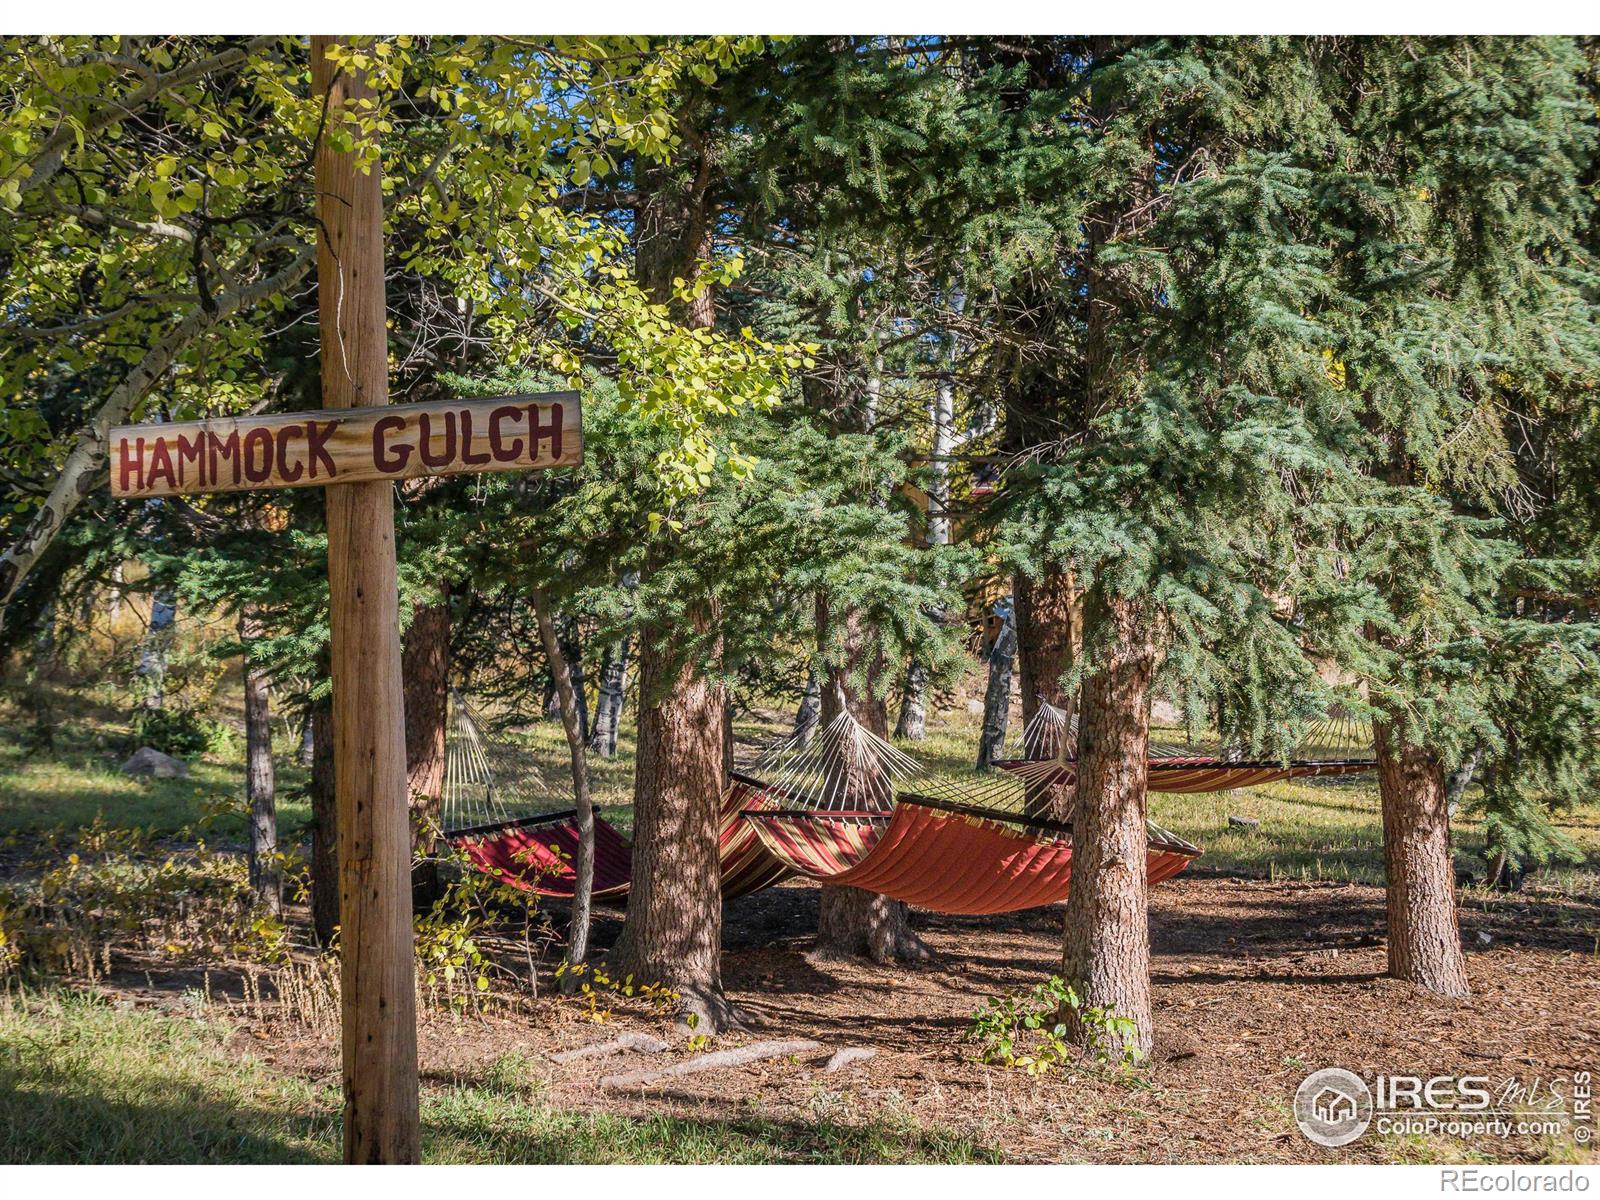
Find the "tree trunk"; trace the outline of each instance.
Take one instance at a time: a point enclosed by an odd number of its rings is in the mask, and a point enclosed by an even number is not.
[[[1483,755],[1483,750],[1481,746],[1474,748],[1448,776],[1446,790],[1447,813],[1453,822],[1468,790],[1474,779]]]
[[[114,638],[116,626],[120,618],[125,598],[124,584],[125,564],[119,561],[113,567],[111,572],[107,616],[107,633]]]
[[[955,336],[947,334],[945,338],[948,369],[939,377],[930,406],[931,439],[930,476],[926,541],[929,546],[947,546],[950,542],[950,492],[949,487],[950,457],[954,449],[954,379],[952,373],[958,353]],[[928,675],[927,666],[913,658],[906,673],[895,736],[903,740],[920,741],[925,740]],[[882,375],[882,354],[875,361],[875,378]],[[962,305],[958,297],[955,306],[958,313]],[[941,610],[935,616],[944,617]]]
[[[1374,724],[1383,822],[1387,909],[1389,974],[1443,996],[1466,996],[1470,994],[1459,930],[1444,773],[1437,757],[1426,749],[1407,744],[1389,720]]]
[[[1014,592],[1019,684],[1024,725],[1031,721],[1045,703],[1069,711],[1075,707],[1075,697],[1064,687],[1063,678],[1075,660],[1079,619],[1071,574],[1051,565],[1046,567],[1037,580],[1025,573],[1016,575]]]
[[[311,904],[313,928],[318,943],[324,947],[332,946],[340,920],[340,900],[337,855],[337,816],[334,762],[334,741],[331,705],[325,698],[312,709],[313,757],[309,788],[312,811],[312,869]]]
[[[976,768],[981,771],[987,771],[994,761],[1002,756],[1009,719],[1012,675],[1016,648],[1016,630],[1013,608],[1008,603],[1004,611],[1002,625],[989,656],[989,670],[986,691],[983,723],[977,755]]]
[[[137,671],[145,689],[144,704],[147,708],[160,710],[165,706],[165,684],[176,616],[177,599],[170,589],[160,589],[153,593],[150,619],[141,649],[139,665]]]
[[[809,747],[818,725],[821,707],[821,687],[818,673],[814,667],[808,670],[806,681],[794,722],[793,732],[798,749]]]
[[[625,697],[626,676],[630,644],[630,637],[625,635],[605,649],[599,676],[599,691],[595,716],[588,746],[603,758],[609,759],[615,756],[621,715]]]
[[[281,868],[277,853],[277,832],[274,767],[272,756],[268,679],[249,659],[248,650],[250,643],[260,636],[260,622],[246,609],[238,618],[238,632],[246,651],[243,660],[244,710],[246,742],[246,791],[250,809],[249,882],[258,903],[276,916],[282,910],[282,889]]]
[[[402,668],[405,698],[405,734],[408,801],[414,855],[423,858],[433,855],[440,827],[440,813],[446,758],[450,656],[450,614],[447,584],[437,602],[416,609],[405,633],[402,652]]]
[[[641,702],[635,775],[633,875],[623,932],[610,957],[613,977],[631,975],[640,983],[663,983],[680,993],[684,1010],[697,1018],[701,1032],[721,1031],[739,1025],[739,1015],[723,995],[720,971],[722,910],[718,842],[724,731],[724,693],[690,662],[674,665],[670,649],[674,640],[672,630],[652,625],[640,634],[638,691]],[[702,611],[698,623],[704,630],[712,618]]]
[[[1149,934],[1147,900],[1147,764],[1150,683],[1155,663],[1155,642],[1148,615],[1135,601],[1093,594],[1085,619],[1103,626],[1109,657],[1085,682],[1080,723],[1073,826],[1073,861],[1065,923],[1063,976],[1076,990],[1085,1009],[1101,1006],[1134,1023],[1125,1043],[1143,1056],[1152,1050]],[[1097,1032],[1074,1021],[1065,1013],[1077,1039],[1088,1041]]]
[[[579,722],[579,709],[572,676],[543,596],[536,592],[532,600],[543,646],[552,668],[560,700],[562,722],[569,749],[579,841],[575,867],[575,883],[568,936],[568,962],[573,965],[582,964],[586,958],[591,916],[595,853],[595,824],[583,734]],[[576,985],[579,978],[575,972],[564,976],[567,990]]]
[[[705,1033],[738,1026],[741,1017],[723,994],[720,971],[722,908],[718,839],[722,788],[725,695],[693,660],[678,662],[672,651],[682,631],[653,622],[640,633],[638,694],[640,702],[635,773],[633,875],[623,931],[611,955],[613,973],[672,986]],[[643,290],[685,329],[710,329],[715,323],[714,288],[707,286],[689,300],[679,299],[675,281],[697,277],[702,263],[714,260],[714,148],[696,126],[697,102],[693,96],[683,104],[678,123],[687,151],[671,166],[649,166],[640,172],[634,227],[637,277]],[[685,620],[703,633],[711,631],[719,616],[710,597],[693,597]],[[669,536],[662,536],[653,552],[658,562],[675,552]]]
[[[866,957],[881,964],[907,960],[921,961],[931,957],[925,943],[910,929],[908,905],[879,894],[852,887],[823,885],[819,902],[819,922],[813,957],[819,961]],[[858,674],[864,649],[858,614],[852,610],[844,613],[845,662],[829,669],[828,685],[821,689],[820,723],[825,727],[847,709],[865,729],[883,738],[887,731],[887,710],[884,702],[873,695],[881,662],[867,672],[868,690],[864,695],[853,690],[850,680]],[[820,596],[817,603],[818,645],[828,644],[827,626],[830,618],[826,598]],[[847,786],[842,790],[847,797],[854,789]]]
[[[895,733],[896,738],[904,740],[921,741],[926,738],[926,694],[928,682],[928,672],[921,663],[913,659],[907,670]]]
[[[558,625],[558,644],[574,694],[575,712],[581,737],[587,740],[591,725],[583,663],[582,644],[577,619],[569,616]],[[558,703],[558,710],[564,715],[564,711]]]

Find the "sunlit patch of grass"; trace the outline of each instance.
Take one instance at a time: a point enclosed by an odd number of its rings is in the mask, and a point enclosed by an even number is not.
[[[337,1161],[340,1139],[339,1088],[277,1074],[261,1061],[230,1048],[225,1025],[211,1021],[119,1010],[96,998],[61,991],[13,994],[0,1001],[0,1161],[15,1163],[233,1163]],[[999,1161],[999,1153],[957,1131],[923,1125],[904,1113],[881,1119],[781,1121],[742,1107],[725,1119],[694,1119],[660,1114],[641,1117],[555,1107],[543,1101],[545,1084],[533,1061],[513,1052],[492,1063],[482,1078],[459,1084],[423,1087],[421,1110],[425,1161],[459,1163],[603,1163],[948,1162]]]
[[[224,797],[243,797],[243,764],[206,758],[192,761],[187,779],[135,778],[120,772],[122,754],[63,738],[64,745],[53,755],[26,752],[9,727],[0,726],[0,833],[36,832],[59,827],[72,828],[91,823],[98,814],[113,825],[145,828],[158,833],[174,833],[198,821],[208,805]],[[305,776],[288,745],[280,745],[276,759],[280,831],[292,837],[310,822],[310,809],[302,794]],[[222,816],[212,828],[213,835],[228,838],[243,836],[246,827],[242,817]]]
[[[271,1076],[259,1062],[226,1049],[224,1027],[141,1012],[121,1012],[100,1000],[64,992],[13,995],[0,1002],[0,1161],[11,1163],[243,1163],[336,1161],[338,1150],[337,1091]]]

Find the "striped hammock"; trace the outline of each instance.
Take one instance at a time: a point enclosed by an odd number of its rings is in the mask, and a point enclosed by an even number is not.
[[[1166,742],[1158,730],[1151,733],[1148,764],[1148,791],[1187,794],[1222,791],[1294,779],[1353,775],[1375,770],[1377,763],[1371,755],[1370,727],[1345,717],[1316,724],[1300,745],[1303,756],[1282,761],[1234,757],[1213,750],[1208,753]],[[1077,720],[1059,707],[1043,704],[1024,729],[1019,754],[995,761],[994,766],[1020,775],[1034,794],[1057,791],[1074,783],[1076,767]]]
[[[743,812],[770,854],[795,872],[827,884],[855,886],[936,911],[967,914],[997,913],[1046,905],[1066,899],[1071,870],[1070,828],[1063,823],[1025,813],[1029,790],[1020,778],[1006,774],[955,778],[934,775],[843,713],[808,745],[767,762],[765,776],[739,776],[743,786],[769,803]],[[1151,883],[1171,877],[1200,853],[1199,848],[1151,824],[1147,867]]]
[[[452,693],[442,805],[446,840],[462,852],[476,869],[503,883],[549,898],[571,898],[575,891],[579,837],[576,810],[521,816],[515,814],[550,792],[526,752],[497,745],[486,736],[479,714],[457,693]],[[723,800],[719,828],[719,849],[724,901],[768,887],[792,873],[766,852],[754,830],[741,819],[742,811],[768,803],[760,796],[735,787]],[[631,846],[611,824],[595,816],[594,898],[624,897],[631,888]]]

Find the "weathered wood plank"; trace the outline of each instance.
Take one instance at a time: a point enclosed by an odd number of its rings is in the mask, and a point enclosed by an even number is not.
[[[354,1163],[413,1163],[420,1160],[419,1108],[408,814],[392,486],[386,483],[355,483],[326,490],[341,923],[341,983],[345,1161]],[[386,404],[388,395],[382,201],[379,166],[361,171],[352,152],[339,153],[323,140],[315,155],[319,226],[318,268],[322,401],[332,410]],[[335,71],[327,55],[331,38],[312,39],[313,88],[333,109],[374,94],[363,75]]]
[[[135,498],[408,479],[416,476],[540,469],[576,465],[582,461],[581,405],[576,391],[539,395],[370,406],[350,409],[117,427],[111,434],[110,473],[113,496]]]

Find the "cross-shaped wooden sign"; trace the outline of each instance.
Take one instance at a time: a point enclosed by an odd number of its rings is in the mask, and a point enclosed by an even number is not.
[[[318,294],[324,411],[123,427],[112,431],[109,478],[114,496],[136,498],[271,488],[326,487],[341,939],[341,1012],[344,1076],[344,1154],[347,1162],[416,1162],[420,1156],[409,831],[392,481],[420,476],[562,467],[582,461],[581,413],[576,393],[387,405],[388,356],[380,167],[359,167],[353,150],[338,151],[322,138],[315,153],[318,230]],[[326,100],[330,118],[375,96],[361,69],[337,68],[328,51],[340,39],[312,38],[313,94]]]

